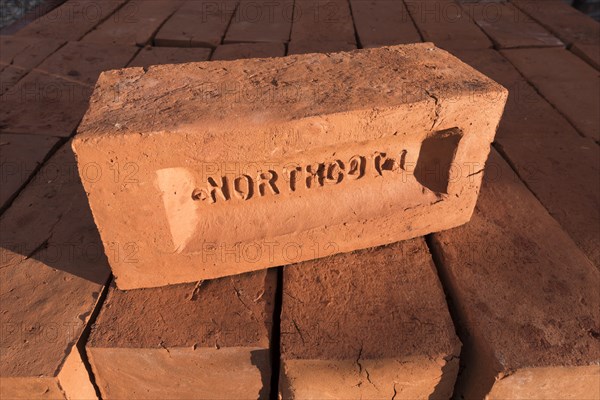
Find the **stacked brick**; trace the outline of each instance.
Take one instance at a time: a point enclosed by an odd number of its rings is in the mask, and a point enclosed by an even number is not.
[[[284,398],[484,398],[600,398],[598,286],[600,198],[598,136],[598,24],[558,0],[467,1],[451,0],[399,1],[359,0],[255,1],[69,0],[11,36],[1,36],[0,70],[1,236],[0,240],[1,398]],[[126,79],[148,79],[173,70],[152,65],[213,61],[196,65],[211,71],[266,63],[285,54],[326,53],[423,41],[434,43],[510,89],[507,106],[489,159],[466,160],[458,150],[454,160],[477,189],[460,220],[467,221],[483,175],[481,194],[469,224],[421,238],[417,237],[443,228],[416,229],[413,220],[400,229],[415,230],[408,241],[353,252],[349,237],[308,235],[315,246],[287,246],[284,256],[268,265],[294,264],[275,269],[243,264],[254,254],[237,252],[235,246],[202,249],[207,256],[219,259],[229,277],[177,274],[185,263],[169,262],[170,283],[195,281],[155,288],[124,290],[111,283],[107,257],[144,274],[157,266],[144,258],[136,240],[102,240],[83,190],[108,177],[115,182],[114,190],[89,191],[90,199],[103,194],[110,204],[141,175],[123,156],[106,165],[79,160],[79,175],[70,140],[82,119],[100,72],[125,67],[142,67]],[[470,92],[473,103],[450,100],[441,91],[429,90],[422,96],[405,89],[400,94],[426,106],[411,109],[407,115],[428,114],[421,122],[396,121],[390,128],[427,126],[452,138],[456,112],[492,122],[481,110],[502,101],[502,90],[483,103],[477,90]],[[334,120],[308,100],[303,115],[314,119],[305,127],[311,136],[300,148],[336,130]],[[160,101],[146,107],[153,129],[163,133],[184,119],[166,116],[170,108]],[[258,141],[267,151],[292,149],[300,138],[275,128],[269,140]],[[389,103],[377,107],[359,128],[349,130],[350,143],[366,131],[385,132],[387,127],[375,125]],[[209,100],[216,90],[186,91],[185,86],[175,88],[186,100],[171,105],[179,110],[199,96]],[[261,77],[259,69],[245,71],[258,87],[286,87],[288,80]],[[353,66],[355,73],[365,72],[348,56],[312,56],[311,73],[328,59]],[[251,128],[265,122],[271,103],[255,101]],[[386,224],[367,246],[398,241]],[[405,68],[397,65],[386,83],[370,81],[380,95]],[[181,152],[181,147],[158,142],[155,153],[136,148],[150,158],[165,151]],[[118,134],[129,129],[131,118],[108,118]],[[203,155],[214,147],[215,126],[210,139],[193,143]],[[150,195],[120,213],[145,213]],[[452,60],[444,57],[444,64],[422,63],[439,77]],[[318,102],[337,97],[343,85],[338,85]],[[222,93],[236,91],[229,84],[240,80],[223,79]],[[319,210],[321,219],[334,212],[337,204]],[[228,114],[219,124],[239,121],[240,115]],[[123,111],[131,104],[125,84]],[[356,76],[334,78],[356,85]],[[261,58],[229,65],[220,61]],[[491,135],[477,151],[486,154]],[[493,132],[497,124],[493,122],[479,131]],[[429,218],[439,223],[450,211]],[[372,105],[362,92],[361,107]],[[105,73],[119,82],[121,72]],[[151,226],[157,214],[149,213],[146,219]],[[367,232],[352,226],[360,239]],[[371,71],[370,76],[387,76],[381,71]],[[188,80],[194,73],[181,66]],[[314,84],[322,89],[325,77]]]

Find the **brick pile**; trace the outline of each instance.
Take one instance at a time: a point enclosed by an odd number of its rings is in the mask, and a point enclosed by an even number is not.
[[[69,0],[10,36],[0,36],[0,170],[0,348],[0,398],[297,398],[600,398],[599,346],[600,198],[598,136],[599,24],[558,0],[471,1],[467,0],[305,0],[300,1],[198,0]],[[256,263],[256,247],[203,247],[199,264],[184,258],[163,263],[163,273],[157,273],[157,257],[148,257],[137,241],[124,237],[105,241],[107,220],[93,215],[87,202],[114,205],[140,182],[140,164],[164,154],[199,161],[214,153],[219,139],[232,144],[214,157],[263,163],[272,159],[311,162],[323,145],[336,157],[359,154],[373,143],[398,144],[426,138],[421,127],[451,141],[462,128],[456,152],[449,152],[469,185],[457,192],[450,174],[412,198],[440,192],[442,201],[414,214],[410,206],[378,209],[393,221],[368,232],[373,221],[361,218],[338,231],[328,222],[318,235],[313,227],[298,240],[265,244],[278,258],[266,264]],[[137,69],[103,74],[96,92],[110,90],[118,105],[101,121],[115,131],[110,164],[75,159],[70,145],[75,131],[90,131],[90,118],[80,125],[100,72],[129,66]],[[350,50],[431,41],[510,90],[503,118],[497,125],[505,92],[480,88],[488,80],[430,44],[415,46],[436,53],[413,64],[394,59],[395,70],[367,68],[352,55],[281,56]],[[290,84],[309,80],[320,97],[300,92],[301,109],[297,97],[276,103],[241,97],[200,113],[186,105],[237,94],[243,81],[268,93],[290,94]],[[152,234],[161,214],[151,210],[154,194],[119,209],[119,220],[145,214],[141,234]],[[216,220],[215,238],[234,237],[259,230],[268,239],[278,234],[271,222],[224,229]],[[119,152],[131,129],[147,142],[148,126],[163,142],[132,147],[140,156],[133,164]],[[328,220],[345,203],[328,201],[300,220]],[[135,103],[145,96],[153,99],[141,111],[148,118],[142,130],[135,127]],[[448,146],[414,147],[437,161],[448,158]],[[240,146],[236,125],[252,133],[271,132],[262,139]],[[458,193],[461,217],[445,226],[451,207],[448,199]],[[116,271],[116,284],[111,279],[108,260],[134,272],[129,278]],[[149,286],[186,282],[162,287],[123,290],[128,279]],[[180,133],[191,141],[187,148],[163,141]],[[250,121],[240,125],[240,106],[250,101]],[[279,225],[295,234],[300,231],[297,217]],[[471,142],[478,159],[465,158],[462,148]],[[288,73],[274,77],[263,72],[270,64]],[[257,193],[274,196],[267,176]],[[411,163],[411,148],[392,166]],[[215,275],[204,275],[203,265],[220,265]],[[312,71],[294,80],[299,62]],[[286,202],[269,204],[272,219]],[[208,77],[202,86],[190,85],[196,75]],[[385,179],[390,162],[377,157]],[[282,123],[299,126],[297,135],[290,135]],[[334,179],[335,166],[323,174],[323,181]],[[193,165],[171,163],[163,167],[193,169]],[[447,231],[421,236],[467,221],[471,222]],[[108,98],[95,94],[92,109]],[[218,122],[196,128],[189,121]],[[154,191],[159,182],[148,180],[144,186]],[[230,194],[248,195],[239,184]],[[242,223],[256,217],[244,209]],[[431,81],[414,79],[420,73],[434,77]],[[416,214],[432,223],[420,227]],[[379,181],[377,205],[385,193]],[[176,67],[152,67],[158,64],[189,64]],[[485,163],[495,128],[493,150]],[[378,51],[367,53],[375,65]],[[113,182],[96,191],[97,182]],[[174,209],[188,203],[169,202]],[[310,204],[312,191],[302,196]],[[383,243],[388,245],[349,252]],[[394,86],[399,76],[406,84]]]

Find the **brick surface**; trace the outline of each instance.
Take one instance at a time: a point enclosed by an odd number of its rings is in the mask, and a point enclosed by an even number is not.
[[[63,41],[48,39],[12,36],[0,36],[0,47],[2,50],[0,53],[0,64],[9,65],[21,68],[28,71],[40,64],[45,59],[63,45]]]
[[[561,112],[582,134],[598,141],[600,140],[600,120],[597,115],[600,108],[600,83],[598,71],[567,50],[557,48],[555,49],[519,49],[503,51],[503,55],[539,90],[541,94]]]
[[[159,47],[146,47],[141,49],[134,59],[130,62],[129,67],[148,67],[152,65],[169,64],[175,64],[192,62],[205,61],[209,59],[212,50],[205,48],[181,48]]]
[[[360,43],[363,48],[376,47],[388,45],[415,43],[421,41],[421,37],[415,27],[406,7],[402,1],[374,0],[367,1],[361,0],[351,0],[350,2],[356,30]]]
[[[37,71],[33,71],[3,94],[0,99],[2,106],[0,110],[0,126],[5,133],[34,134],[64,137],[71,135],[87,109],[89,97],[92,91],[92,87]]]
[[[491,1],[471,2],[464,0],[461,3],[463,10],[471,16],[480,27],[492,40],[496,48],[540,47],[549,46],[564,46],[561,41],[517,8],[507,2]]]
[[[105,70],[115,69],[125,67],[139,49],[134,46],[128,46],[97,43],[70,42],[46,59],[37,69],[44,72],[87,85],[94,86],[100,73]]]
[[[154,38],[154,44],[157,46],[182,47],[214,47],[220,44],[230,23],[238,2],[236,1],[219,1],[217,2],[208,0],[202,1],[193,0],[185,3],[161,28]]]
[[[291,41],[288,45],[288,55],[315,53],[327,53],[356,50],[357,46],[353,43],[341,42],[327,41],[329,42],[299,41]]]
[[[461,361],[466,361],[454,394],[463,398],[569,398],[576,399],[600,397],[600,349],[596,336],[600,328],[599,295],[600,271],[595,268],[544,209],[497,153],[492,151],[486,170],[480,198],[470,224],[445,232],[434,234],[432,241],[434,252],[439,259],[441,273],[455,308],[465,341]]]
[[[311,42],[342,42],[351,45],[356,45],[355,34],[351,12],[348,0],[307,0],[300,2],[296,2],[295,6],[297,10],[292,27],[291,37],[291,41],[304,43]]]
[[[2,235],[0,246],[1,265],[0,272],[0,322],[2,327],[0,361],[0,397],[5,398],[96,398],[77,346],[83,331],[109,276],[109,270],[75,165],[75,160],[69,145],[64,145],[44,166],[1,217]]]
[[[26,75],[28,71],[22,68],[9,65],[0,64],[0,95],[3,94],[16,84],[20,79]]]
[[[281,43],[241,43],[237,44],[230,44],[222,45],[216,48],[211,58],[213,60],[232,60],[250,58],[255,58],[278,57],[284,56],[286,52],[285,45]]]
[[[26,135],[0,134],[0,209],[4,209],[16,194],[26,181],[30,178],[49,152],[58,142],[58,138],[46,136]]]
[[[569,50],[579,57],[598,70],[600,70],[600,45],[593,44],[589,44],[575,43]]]
[[[182,4],[184,0],[132,0],[127,3],[111,16],[93,30],[84,36],[81,41],[111,44],[134,45],[145,45],[149,43],[153,36],[160,27]]]
[[[362,398],[376,399],[393,398],[413,399],[450,397],[458,370],[460,347],[430,255],[423,239],[419,238],[385,247],[344,254],[285,267],[283,278],[283,304],[281,318],[281,362],[280,389],[283,398],[353,399]],[[370,269],[376,270],[377,274],[364,273]]]
[[[37,40],[50,38],[65,41],[75,41],[80,39],[97,25],[108,18],[119,18],[122,9],[130,16],[134,7],[128,5],[120,9],[119,13],[112,15],[115,11],[125,4],[127,0],[67,0],[60,6],[54,9],[48,13],[40,16],[15,34],[15,36],[20,36],[35,37]]]
[[[294,0],[275,1],[269,0],[242,0],[240,1],[224,39],[224,43],[255,42],[264,42],[285,43],[289,41],[294,11]]]
[[[276,279],[275,270],[259,272],[204,282],[199,287],[195,284],[177,285],[163,288],[128,291],[111,290],[90,336],[86,349],[103,399],[139,398],[152,399],[176,398],[269,399],[271,369],[269,350]]]
[[[590,138],[582,138],[566,119],[562,116],[531,87],[511,64],[495,50],[465,51],[456,53],[460,58],[508,88],[509,96],[506,108],[495,139],[497,146],[509,160],[528,187],[552,215],[569,234],[591,261],[600,267],[600,237],[597,224],[589,221],[600,221],[600,183],[596,178],[600,172],[600,155],[597,150],[597,145]]]
[[[481,177],[454,174],[450,163],[484,163],[505,103],[506,90],[430,43],[335,54],[192,64],[117,71],[103,74],[74,144],[82,165],[93,161],[110,170],[114,163],[131,168],[121,183],[104,174],[97,182],[86,182],[94,215],[106,242],[137,242],[141,264],[131,266],[109,256],[118,284],[121,289],[156,286],[228,275],[312,258],[309,250],[290,260],[286,246],[296,244],[325,246],[333,237],[340,241],[339,252],[385,244],[462,224],[470,219]],[[117,220],[112,215],[135,204],[144,204],[142,213],[129,213]],[[326,215],[313,212],[336,203],[336,211]],[[231,229],[224,233],[217,221],[230,221]],[[237,257],[235,264],[224,259],[233,251]],[[157,151],[166,148],[177,149],[177,155]],[[219,181],[224,189],[210,188]],[[157,98],[162,108],[153,108]],[[263,161],[268,152],[272,161]],[[338,85],[351,80],[353,85]]]
[[[452,0],[437,0],[415,1],[407,0],[406,3],[413,20],[422,35],[424,40],[433,42],[439,47],[446,49],[482,49],[492,47],[492,43],[488,38],[456,1]]]
[[[600,45],[600,24],[590,17],[584,14],[566,2],[559,0],[510,0],[513,4],[531,17],[564,42],[568,44],[579,43]]]

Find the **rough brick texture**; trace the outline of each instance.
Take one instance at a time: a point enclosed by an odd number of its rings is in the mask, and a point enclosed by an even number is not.
[[[510,91],[506,108],[495,139],[496,146],[510,162],[521,178],[549,212],[561,225],[593,263],[600,267],[600,234],[598,225],[590,222],[600,220],[600,181],[596,178],[600,173],[600,154],[597,150],[597,145],[592,139],[581,137],[571,124],[541,96],[501,54],[494,50],[464,51],[456,53],[460,58],[500,83]]]
[[[256,58],[279,57],[284,56],[286,51],[284,43],[237,43],[235,44],[229,44],[218,46],[212,54],[211,60],[232,60],[250,58]]]
[[[114,19],[118,19],[120,15],[125,15],[129,17],[133,14],[134,10],[138,8],[141,1],[137,0],[131,1],[123,7],[127,0],[67,0],[60,6],[34,20],[33,22],[18,31],[14,36],[33,37],[37,40],[41,40],[50,38],[63,41],[75,41],[79,40],[88,32],[108,18]],[[116,14],[112,14],[117,10],[119,10]]]
[[[89,42],[112,44],[137,45],[142,46],[148,44],[159,28],[182,4],[184,0],[134,0],[127,3],[94,29],[83,37],[82,41]]]
[[[406,3],[412,19],[422,35],[424,40],[432,42],[439,47],[447,50],[456,49],[482,49],[491,47],[492,43],[479,27],[474,22],[467,11],[462,9],[458,2],[451,0],[407,0]]]
[[[465,362],[455,394],[466,399],[478,398],[501,399],[513,398],[578,399],[600,398],[600,348],[597,341],[600,330],[599,290],[600,271],[596,269],[526,188],[498,153],[492,151],[486,170],[480,198],[470,223],[449,231],[433,235],[434,254],[439,258],[440,270],[455,308],[465,342],[461,360]]]
[[[582,134],[600,142],[600,120],[597,115],[600,108],[600,72],[589,65],[567,50],[559,48],[553,49],[516,49],[503,51],[502,54],[538,89],[540,93],[564,115]]]
[[[402,1],[375,0],[368,1],[360,0],[351,0],[350,2],[356,30],[360,43],[363,48],[376,47],[388,45],[416,43],[422,41],[419,33],[415,27],[406,7]]]
[[[22,187],[33,174],[49,152],[58,142],[58,138],[46,136],[30,135],[4,134],[0,134],[0,209],[4,209],[16,194],[18,190]]]
[[[160,29],[154,38],[154,44],[158,46],[189,47],[214,47],[221,43],[226,30],[230,23],[238,1],[231,1],[192,0],[187,2],[171,17],[166,22]]]
[[[162,288],[136,290],[124,292],[111,288],[102,310],[94,326],[86,348],[103,399],[142,398],[146,399],[183,398],[239,399],[269,399],[271,369],[269,349],[272,321],[276,275],[274,269],[257,272],[193,284],[176,285]]]
[[[187,48],[165,47],[149,47],[149,46],[140,50],[136,57],[132,60],[128,66],[133,67],[148,67],[152,65],[171,64],[187,63],[192,62],[205,61],[209,59],[211,52],[211,50],[207,48]]]
[[[462,0],[461,3],[464,11],[470,15],[483,31],[487,33],[495,44],[496,48],[505,48],[559,46],[563,46],[562,42],[544,28],[513,5],[503,1],[485,1],[471,2],[466,0]]]
[[[258,42],[285,43],[289,41],[292,22],[294,14],[294,0],[275,1],[269,0],[241,0],[238,5],[226,35],[223,43]],[[298,5],[301,7],[302,3]]]
[[[102,246],[87,203],[70,146],[65,145],[48,161],[0,219],[2,234],[0,245],[0,323],[2,327],[0,361],[0,398],[57,398],[84,399],[95,398],[95,393],[80,356],[81,336],[109,275],[109,270]]]
[[[476,200],[480,178],[472,168],[485,162],[506,98],[506,90],[430,43],[344,53],[205,63],[123,70],[102,74],[75,144],[80,164],[95,163],[107,170],[119,169],[118,179],[108,173],[86,184],[94,216],[105,243],[134,243],[140,263],[131,265],[108,254],[119,288],[149,287],[222,276],[314,258],[310,246],[314,246],[325,256],[329,242],[337,242],[336,253],[397,241],[456,226],[469,220]],[[134,205],[139,208],[137,213],[124,212]],[[151,105],[161,98],[161,108]],[[304,252],[290,249],[304,246]],[[259,95],[247,101],[248,94]]]
[[[421,399],[425,398],[446,399],[451,396],[457,372],[460,348],[430,254],[423,239],[419,238],[383,247],[344,254],[285,267],[283,274],[283,301],[281,321],[281,361],[280,390],[283,399],[391,399]]]

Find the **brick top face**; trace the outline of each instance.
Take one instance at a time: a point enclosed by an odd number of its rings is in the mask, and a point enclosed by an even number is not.
[[[399,105],[433,100],[432,96],[439,98],[460,97],[505,90],[498,85],[448,53],[428,43],[328,54],[310,54],[271,59],[258,59],[152,66],[145,72],[140,67],[106,72],[100,78],[88,112],[79,128],[80,139],[107,134],[149,134],[160,131],[195,133],[199,138],[210,137],[208,130],[230,134],[232,130],[247,129],[314,116],[377,108],[383,109]]]
[[[106,248],[120,248],[108,256],[120,288],[150,287],[235,274],[398,241],[463,224],[469,219],[476,200],[483,167],[506,99],[506,90],[451,55],[426,43],[331,54],[310,54],[279,58],[197,63],[125,69],[102,74],[74,144],[80,170],[94,216]]]

